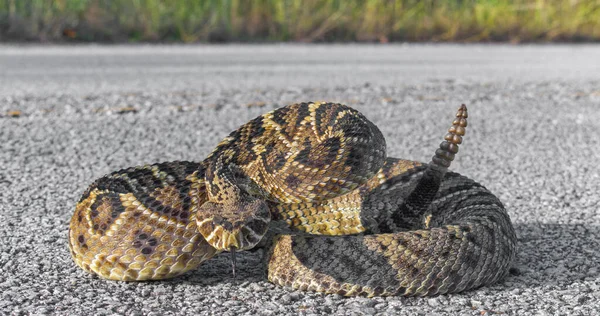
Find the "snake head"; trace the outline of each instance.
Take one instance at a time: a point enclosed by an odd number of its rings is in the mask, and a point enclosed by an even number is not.
[[[199,209],[196,216],[197,229],[203,236],[208,243],[215,248],[222,251],[237,250],[247,250],[252,248],[259,243],[266,232],[271,218],[268,206],[265,201],[257,199],[253,199],[248,201],[243,201],[227,204],[220,204],[209,201],[203,204]]]

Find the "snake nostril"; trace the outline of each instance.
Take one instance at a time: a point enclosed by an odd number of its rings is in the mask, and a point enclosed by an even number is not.
[[[156,246],[158,242],[156,238],[152,237],[154,238],[150,238],[147,242],[148,245],[152,246]]]

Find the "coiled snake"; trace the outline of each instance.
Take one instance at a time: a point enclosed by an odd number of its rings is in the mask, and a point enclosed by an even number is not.
[[[69,228],[69,248],[76,264],[87,271],[108,279],[128,281],[172,278],[193,269],[219,252],[242,250],[265,246],[265,261],[269,281],[298,289],[345,295],[432,295],[462,291],[494,283],[505,276],[515,255],[516,239],[513,227],[501,202],[483,186],[461,175],[447,171],[465,132],[467,113],[465,105],[460,107],[452,126],[429,164],[386,157],[384,138],[380,131],[360,113],[344,105],[327,103],[302,103],[284,107],[265,114],[245,124],[227,136],[203,162],[169,162],[120,170],[96,180],[86,191],[78,203]]]

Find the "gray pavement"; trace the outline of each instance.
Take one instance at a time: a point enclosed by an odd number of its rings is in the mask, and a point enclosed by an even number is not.
[[[580,45],[507,46],[503,45],[315,45],[226,45],[214,46],[0,46],[0,315],[99,315],[244,314],[369,315],[373,314],[426,315],[597,315],[600,300],[600,46]],[[231,281],[228,257],[219,255],[183,277],[160,282],[128,283],[99,280],[76,268],[67,249],[67,225],[78,197],[93,180],[113,170],[140,164],[171,160],[201,160],[230,131],[251,118],[287,103],[310,100],[338,101],[357,108],[381,128],[386,138],[390,156],[419,160],[429,159],[448,125],[448,120],[460,103],[469,105],[470,129],[452,169],[482,182],[505,203],[519,237],[519,253],[510,276],[499,284],[464,293],[427,298],[351,298],[296,291],[271,285],[262,274],[261,251],[240,255],[238,284]]]

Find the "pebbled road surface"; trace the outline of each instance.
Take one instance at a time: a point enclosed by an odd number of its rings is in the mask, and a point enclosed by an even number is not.
[[[324,315],[463,315],[594,315],[600,308],[600,60],[600,46],[582,45],[507,46],[503,45],[235,45],[211,46],[13,46],[0,46],[0,314],[17,315],[172,315],[176,314],[215,315],[278,315],[283,314]],[[108,282],[89,276],[74,265],[67,250],[67,225],[76,202],[88,184],[105,173],[129,166],[169,160],[201,160],[230,131],[255,116],[282,105],[305,100],[335,100],[357,108],[380,127],[386,137],[390,156],[427,161],[440,141],[458,104],[468,104],[471,126],[452,169],[480,181],[499,196],[509,211],[519,238],[519,253],[510,276],[499,284],[466,293],[426,298],[352,298],[293,291],[266,282],[260,262],[261,251],[238,256],[239,283],[232,283],[227,255],[206,262],[199,270],[173,280],[141,283]]]

